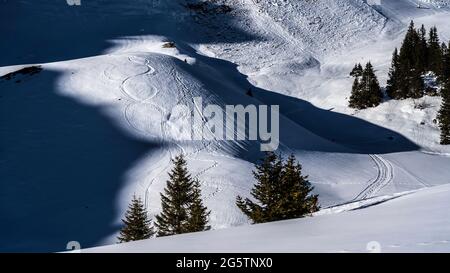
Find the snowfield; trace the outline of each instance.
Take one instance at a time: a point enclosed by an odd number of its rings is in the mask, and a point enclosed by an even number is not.
[[[335,208],[334,212],[313,217],[220,230],[186,234],[145,240],[134,242],[81,250],[81,252],[173,252],[177,253],[190,252],[343,252],[448,252],[450,241],[450,220],[448,215],[450,192],[450,187],[447,185],[390,196],[385,196],[364,202],[359,202],[353,206],[347,205]]]
[[[356,112],[346,106],[353,79],[348,74],[356,62],[372,61],[381,84],[385,86],[392,52],[400,44],[409,21],[413,18],[417,25],[437,26],[442,40],[450,40],[450,8],[442,1],[382,0],[377,5],[361,0],[285,0],[281,1],[231,0],[222,1],[232,8],[232,12],[199,14],[188,10],[180,4],[187,1],[147,1],[103,0],[83,1],[81,7],[68,6],[65,1],[0,1],[1,34],[0,53],[0,76],[31,65],[40,65],[44,70],[34,75],[19,75],[10,80],[0,79],[0,215],[3,220],[0,229],[0,251],[63,251],[68,241],[79,241],[83,248],[116,243],[122,217],[133,194],[141,195],[151,216],[160,212],[160,193],[165,186],[171,158],[180,153],[185,154],[191,174],[200,179],[205,203],[212,212],[210,221],[213,231],[93,249],[93,251],[250,251],[364,251],[368,242],[379,241],[385,251],[449,251],[449,219],[445,213],[449,207],[450,147],[439,145],[439,130],[434,121],[441,102],[438,97],[426,97],[416,100],[386,101],[376,108]],[[280,105],[280,153],[296,155],[319,196],[324,215],[289,221],[252,226],[235,205],[236,195],[248,196],[254,182],[250,171],[261,156],[259,141],[185,141],[190,133],[182,122],[187,113],[176,107],[181,104],[201,112],[201,107],[193,102],[194,97],[201,97],[204,105]],[[350,203],[359,209],[339,214]],[[365,206],[380,197],[384,203],[376,206]],[[167,42],[175,42],[175,47],[163,47]],[[228,243],[211,245],[212,240]],[[245,95],[250,87],[254,97]],[[398,193],[415,191],[398,197]]]

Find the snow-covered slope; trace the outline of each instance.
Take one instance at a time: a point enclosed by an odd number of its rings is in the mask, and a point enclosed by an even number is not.
[[[144,240],[142,241],[81,250],[83,252],[221,252],[374,252],[450,252],[450,220],[447,213],[450,208],[450,185],[446,185],[433,188],[391,196],[386,196],[364,202],[334,208],[334,212],[307,218],[235,228]]]
[[[192,97],[203,97],[203,104],[280,104],[280,152],[296,154],[314,186],[323,207],[375,196],[449,183],[450,167],[449,148],[438,145],[437,127],[432,123],[439,105],[438,98],[425,98],[419,101],[386,102],[374,109],[354,113],[345,106],[352,82],[348,74],[355,62],[371,59],[377,68],[377,74],[384,82],[392,49],[400,44],[402,34],[410,18],[430,26],[437,23],[442,38],[449,39],[448,9],[427,4],[427,9],[417,9],[415,1],[381,1],[381,6],[372,6],[361,0],[280,1],[226,0],[233,10],[228,13],[193,13],[180,4],[187,1],[129,1],[121,0],[84,2],[78,7],[48,0],[37,3],[33,1],[1,2],[0,17],[14,24],[1,24],[0,32],[4,38],[0,44],[0,76],[31,64],[40,64],[44,71],[37,74],[18,76],[12,80],[0,80],[0,188],[0,212],[5,224],[0,227],[0,251],[46,251],[63,249],[68,241],[77,240],[84,247],[115,242],[121,218],[132,194],[142,196],[151,215],[160,211],[159,192],[164,188],[171,157],[179,153],[185,153],[192,174],[201,180],[205,202],[212,211],[211,222],[214,229],[246,224],[247,220],[234,205],[236,195],[248,196],[253,183],[250,170],[261,155],[258,142],[216,141],[184,141],[187,131],[179,124],[185,114],[174,106],[181,103],[196,109]],[[430,106],[424,110],[415,109],[413,105],[425,102]],[[174,41],[177,48],[163,48],[163,43]],[[244,95],[248,88],[252,88],[254,97]]]

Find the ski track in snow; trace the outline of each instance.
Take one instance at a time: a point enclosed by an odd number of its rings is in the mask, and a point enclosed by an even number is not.
[[[393,181],[394,175],[394,169],[391,162],[385,159],[379,155],[371,154],[369,155],[374,162],[377,168],[377,177],[352,200],[355,201],[369,198],[374,196],[383,188]]]
[[[136,105],[145,104],[156,109],[161,115],[161,126],[162,142],[169,137],[166,128],[166,124],[167,120],[164,119],[167,113],[166,109],[151,102],[151,101],[160,91],[153,87],[154,92],[147,97],[142,99],[133,93],[140,90],[133,90],[132,86],[126,84],[138,77],[146,75],[150,76],[155,74],[156,70],[151,66],[149,60],[144,58],[143,63],[138,60],[141,57],[129,56],[128,61],[136,65],[142,65],[146,67],[144,71],[127,77],[120,82],[120,90],[129,102],[124,109],[124,117],[128,125],[135,131],[143,135],[150,136],[149,132],[141,129],[137,126],[133,124],[132,118],[130,118],[130,112]],[[212,164],[211,165],[197,172],[192,178],[196,179],[220,164],[216,160],[199,159],[194,157],[204,150],[215,151],[219,148],[212,145],[212,141],[202,141],[202,146],[199,148],[194,148],[194,151],[187,153],[183,146],[175,142],[176,147],[178,151],[177,154],[183,154],[187,159],[207,162]],[[169,155],[169,159],[163,155],[155,166],[162,166],[164,167],[156,173],[147,185],[140,185],[145,188],[144,193],[144,198],[145,206],[148,207],[148,196],[151,186],[158,177],[165,172],[167,172],[171,162],[169,161],[175,156],[171,148],[166,145],[163,145]],[[185,85],[175,69],[172,69],[172,74],[177,84],[182,92],[182,97],[178,100],[177,104],[180,104],[195,96],[190,89]],[[118,68],[116,66],[112,66],[107,69],[104,72],[105,77],[113,81],[120,80],[111,76],[110,70]],[[212,195],[208,195],[206,199],[207,199],[222,190],[221,188],[217,188]],[[202,115],[202,119],[206,120],[196,104],[195,109]],[[150,172],[153,172],[160,167],[156,167],[156,168]]]

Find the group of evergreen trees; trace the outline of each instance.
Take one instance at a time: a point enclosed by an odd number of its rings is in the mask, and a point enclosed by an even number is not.
[[[236,202],[241,211],[251,219],[253,223],[261,223],[287,219],[298,218],[316,211],[319,209],[318,200],[318,195],[311,195],[313,188],[308,181],[306,176],[302,176],[302,168],[292,154],[285,162],[278,156],[270,151],[259,165],[256,165],[256,169],[253,174],[257,181],[251,193],[256,202],[253,201],[248,198],[244,199],[238,195]]]
[[[377,106],[381,103],[383,96],[379,83],[374,71],[372,64],[368,62],[363,70],[362,64],[356,64],[352,71],[350,75],[355,78],[353,83],[351,96],[349,102],[349,106],[353,108],[360,109],[364,109],[369,107],[373,107]]]
[[[436,26],[432,27],[428,34],[423,24],[420,29],[416,29],[412,20],[407,32],[399,52],[396,47],[393,54],[391,66],[389,73],[389,77],[386,89],[388,95],[393,99],[418,98],[422,97],[426,92],[423,77],[427,72],[433,72],[438,78],[441,83],[445,83],[449,76],[450,64],[450,57],[448,47],[445,43],[440,44]]]
[[[437,79],[441,87],[442,104],[437,118],[441,132],[441,144],[450,145],[450,139],[450,43],[440,43],[438,33],[436,27],[432,27],[428,33],[423,24],[420,29],[416,29],[413,20],[411,22],[400,49],[395,48],[393,55],[386,88],[386,94],[393,99],[420,98],[427,94],[436,94],[438,90],[427,90],[425,87],[424,76],[431,71]],[[360,64],[355,65],[350,75],[355,78],[349,103],[350,108],[363,109],[370,107],[375,107],[381,103],[383,95],[371,64],[369,61],[364,69]]]
[[[191,232],[203,231],[209,229],[208,223],[208,219],[210,212],[203,204],[201,196],[200,184],[198,180],[191,178],[186,166],[187,164],[183,156],[179,155],[173,159],[174,167],[169,174],[169,179],[163,194],[161,192],[162,212],[156,218],[155,224],[157,231],[151,226],[151,221],[148,216],[141,199],[134,196],[123,220],[124,226],[121,230],[118,238],[119,242],[126,242],[151,238],[156,233],[157,236],[165,236]]]
[[[153,236],[164,236],[208,230],[208,219],[210,212],[202,203],[199,181],[191,178],[186,166],[186,162],[183,156],[179,155],[173,160],[174,166],[170,173],[164,193],[161,192],[162,212],[156,216],[155,231],[148,216],[145,208],[141,199],[134,196],[123,220],[124,226],[121,230],[118,238],[119,242],[126,242],[147,239]],[[313,188],[308,181],[306,176],[302,176],[302,168],[292,154],[285,162],[274,153],[269,152],[253,173],[257,181],[251,193],[257,202],[247,199],[243,199],[238,195],[237,200],[237,206],[255,223],[260,223],[301,217],[319,210],[318,195],[311,194]]]

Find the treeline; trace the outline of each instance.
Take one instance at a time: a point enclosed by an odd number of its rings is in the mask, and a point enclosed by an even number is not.
[[[434,74],[442,85],[447,81],[450,75],[450,57],[448,47],[445,43],[440,44],[436,26],[432,27],[428,34],[423,24],[420,29],[416,29],[412,20],[407,32],[399,52],[396,47],[393,54],[386,91],[390,98],[395,99],[418,98],[422,97],[427,93],[434,93],[434,90],[428,90],[425,88],[424,75],[430,72]]]
[[[156,216],[156,222],[152,226],[152,220],[148,217],[148,213],[141,199],[134,195],[123,220],[124,225],[118,237],[119,242],[125,242],[146,239],[156,236],[166,236],[191,232],[204,231],[211,228],[208,224],[210,212],[203,203],[201,195],[200,182],[192,178],[187,169],[187,163],[183,156],[179,155],[172,160],[174,166],[170,172],[166,187],[161,195],[162,212]],[[285,161],[274,153],[267,153],[265,157],[260,164],[255,165],[256,169],[253,174],[257,182],[251,192],[254,201],[237,197],[237,205],[242,211],[254,223],[260,223],[302,217],[318,210],[318,196],[311,193],[313,189],[306,177],[302,175],[302,168],[293,155]]]
[[[423,24],[419,29],[416,29],[413,20],[411,22],[400,49],[395,48],[392,56],[391,67],[389,72],[385,95],[392,99],[398,100],[410,98],[417,99],[427,95],[441,95],[442,99],[442,104],[437,118],[441,132],[441,144],[450,144],[450,42],[446,43],[441,43],[438,35],[437,27],[433,27],[427,32]],[[384,95],[381,89],[373,68],[370,62],[363,68],[361,64],[356,64],[350,74],[354,79],[351,95],[349,101],[349,107],[357,109],[364,109],[377,106],[382,102]],[[436,81],[438,88],[427,86],[424,79],[428,77]]]

